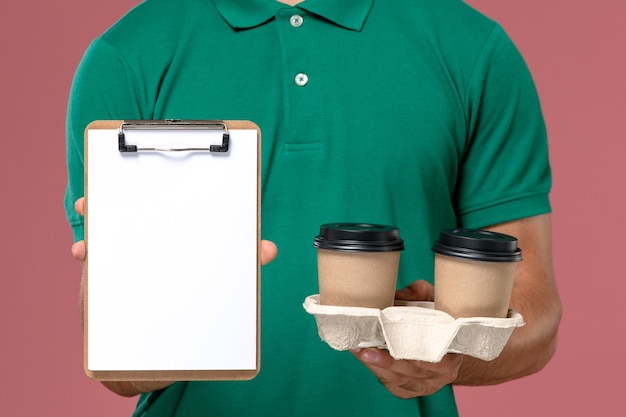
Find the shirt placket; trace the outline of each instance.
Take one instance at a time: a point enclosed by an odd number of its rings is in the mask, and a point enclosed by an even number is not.
[[[312,15],[298,8],[280,9],[277,18],[277,25],[281,47],[281,53],[283,64],[282,69],[286,135],[286,144],[289,150],[308,151],[319,150],[323,141],[323,113],[321,95],[321,90],[323,81],[318,78],[319,72],[317,62],[319,58],[319,49],[314,36],[315,27],[318,23]]]

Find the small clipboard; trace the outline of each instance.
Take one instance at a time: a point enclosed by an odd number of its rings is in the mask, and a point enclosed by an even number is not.
[[[261,133],[257,125],[248,121],[178,120],[145,121],[94,121],[85,129],[85,238],[87,254],[84,266],[83,317],[85,326],[84,345],[84,364],[86,375],[97,380],[239,380],[255,378],[260,368],[260,180]]]

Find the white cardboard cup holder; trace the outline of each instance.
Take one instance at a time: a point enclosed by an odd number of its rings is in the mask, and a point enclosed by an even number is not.
[[[447,313],[434,309],[434,303],[430,302],[396,301],[395,305],[381,310],[373,308],[330,306],[319,304],[319,295],[311,295],[304,300],[304,309],[315,318],[320,338],[336,350],[344,350],[368,347],[387,348],[394,359],[404,359],[434,362],[439,362],[446,353],[460,353],[488,361],[495,359],[501,352],[514,329],[525,324],[522,315],[514,310],[510,309],[507,318],[476,317],[455,319]]]

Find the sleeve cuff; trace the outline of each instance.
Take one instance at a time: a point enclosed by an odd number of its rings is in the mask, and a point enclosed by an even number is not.
[[[552,212],[551,211],[551,206],[548,192],[528,195],[505,201],[478,209],[459,214],[458,220],[460,227],[469,228],[481,228],[519,219]]]

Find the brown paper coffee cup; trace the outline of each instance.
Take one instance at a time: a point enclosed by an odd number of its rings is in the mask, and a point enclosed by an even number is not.
[[[432,248],[435,253],[435,309],[444,311],[454,317],[507,317],[517,263],[521,258],[521,251],[517,246],[517,239],[511,236],[482,230],[468,229],[454,229],[441,232],[439,239]]]
[[[399,237],[399,230],[392,226],[355,223],[334,223],[321,226],[319,235],[315,238],[314,245],[318,250],[318,272],[320,299],[320,304],[327,305],[376,308],[381,309],[392,306],[394,301],[400,254],[404,247],[403,241]]]

